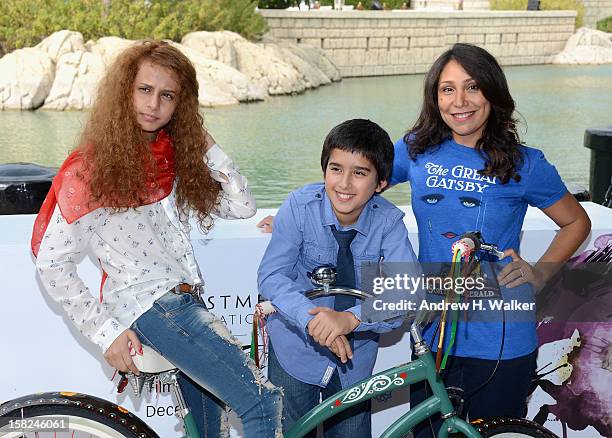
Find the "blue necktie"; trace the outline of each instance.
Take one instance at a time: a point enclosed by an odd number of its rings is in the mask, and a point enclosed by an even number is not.
[[[332,224],[331,230],[339,246],[336,266],[337,274],[335,286],[351,288],[356,288],[355,269],[353,256],[350,247],[351,243],[357,234],[357,230],[339,231]],[[354,306],[356,302],[355,297],[344,295],[335,295],[334,310],[339,311],[344,311]]]

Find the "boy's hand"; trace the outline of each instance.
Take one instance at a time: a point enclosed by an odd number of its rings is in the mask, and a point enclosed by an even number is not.
[[[137,375],[139,374],[139,370],[132,361],[132,350],[136,354],[142,355],[143,353],[142,346],[136,333],[130,329],[126,329],[117,337],[104,354],[104,357],[111,366],[122,372],[131,372]]]
[[[259,222],[258,222],[256,226],[261,229],[262,233],[272,233],[274,216],[270,215],[268,215]]]
[[[351,349],[350,344],[346,336],[341,335],[337,337],[329,348],[335,355],[339,357],[342,363],[346,363],[348,360],[353,358],[352,350]]]
[[[330,347],[336,338],[341,335],[345,335],[352,332],[360,323],[358,319],[350,312],[338,312],[330,308],[319,306],[309,310],[309,314],[316,316],[308,323],[308,332],[314,339],[318,343],[323,346]]]

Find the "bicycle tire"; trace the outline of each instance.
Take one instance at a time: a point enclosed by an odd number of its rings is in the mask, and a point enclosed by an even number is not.
[[[540,438],[557,438],[559,437],[539,424],[529,420],[521,418],[516,418],[501,417],[497,418],[492,418],[485,420],[475,420],[470,423],[474,426],[483,438],[521,438],[525,437]]]
[[[143,421],[127,410],[108,401],[92,396],[84,394],[64,392],[56,392],[30,395],[4,403],[0,407],[0,437],[15,438],[45,437],[46,430],[41,434],[35,430],[29,429],[25,432],[17,430],[12,432],[9,428],[9,421],[14,420],[32,420],[29,424],[38,420],[44,424],[46,420],[61,418],[66,420],[68,430],[50,431],[48,436],[58,438],[62,437],[79,438],[83,437],[116,438],[160,438]]]

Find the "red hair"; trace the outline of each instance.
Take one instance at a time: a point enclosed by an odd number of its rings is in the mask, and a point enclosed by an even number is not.
[[[143,204],[145,192],[146,168],[154,162],[149,146],[149,141],[137,123],[133,106],[133,84],[141,64],[146,60],[155,65],[172,71],[180,85],[176,108],[170,121],[164,129],[171,136],[175,150],[176,188],[176,199],[181,219],[185,220],[188,216],[188,210],[194,210],[202,228],[207,229],[212,225],[210,214],[218,202],[220,186],[212,177],[205,161],[206,135],[202,117],[199,113],[198,86],[195,69],[187,57],[167,42],[146,40],[135,44],[120,54],[108,70],[99,87],[97,97],[84,130],[81,135],[79,150],[84,154],[83,163],[93,200],[117,209],[136,207]]]

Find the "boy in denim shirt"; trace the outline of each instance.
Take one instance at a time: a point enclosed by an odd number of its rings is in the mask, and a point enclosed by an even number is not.
[[[268,368],[270,382],[284,388],[283,430],[287,431],[301,416],[319,403],[321,394],[324,399],[372,374],[378,347],[378,333],[391,330],[400,324],[383,322],[367,323],[361,320],[361,306],[355,303],[349,308],[342,310],[346,297],[330,296],[310,300],[303,295],[314,286],[306,274],[321,265],[338,266],[338,286],[360,288],[362,262],[417,262],[403,220],[404,213],[378,194],[388,185],[394,156],[393,144],[385,131],[370,120],[356,119],[344,122],[332,129],[325,139],[321,157],[325,183],[310,184],[293,192],[278,210],[271,239],[258,270],[259,292],[277,308],[278,312],[269,316],[267,324],[271,341]],[[325,437],[371,437],[370,403],[365,402],[348,409],[325,423]],[[345,261],[350,260],[339,244],[347,236],[349,244],[343,244],[352,256],[352,270]]]

